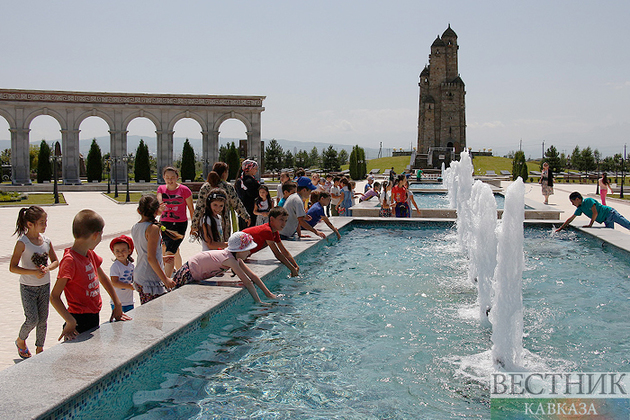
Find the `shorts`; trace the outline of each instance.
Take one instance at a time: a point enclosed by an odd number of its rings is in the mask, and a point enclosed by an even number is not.
[[[182,239],[174,239],[164,232],[162,232],[162,239],[168,253],[175,254],[177,251],[185,235],[187,228],[188,222],[166,222],[160,222],[165,228],[169,230],[174,231],[182,235]]]
[[[100,322],[99,317],[99,313],[86,313],[76,314],[70,313],[75,319],[77,323],[76,328],[77,332],[80,333],[94,329],[98,327]],[[64,329],[66,325],[65,322],[63,325]]]

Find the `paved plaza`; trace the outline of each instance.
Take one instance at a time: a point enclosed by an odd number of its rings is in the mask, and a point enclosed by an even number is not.
[[[73,239],[70,225],[74,216],[80,209],[91,208],[98,212],[106,221],[102,243],[96,248],[96,252],[104,259],[103,270],[108,273],[114,257],[109,249],[109,243],[112,238],[121,234],[130,234],[130,229],[139,219],[136,209],[136,203],[124,204],[117,204],[99,192],[66,192],[64,195],[68,204],[44,207],[49,216],[46,234],[51,239],[58,257],[62,257],[64,248],[71,246]],[[12,236],[19,207],[2,207],[0,211],[0,235],[4,240],[0,242],[0,270],[2,277],[3,292],[0,296],[0,306],[2,313],[0,320],[0,369],[4,369],[21,361],[18,357],[14,342],[24,318],[19,291],[19,275],[9,273],[9,262],[17,238]],[[563,211],[559,224],[573,213],[574,209],[568,199],[569,193],[575,190],[580,191],[584,196],[595,193],[595,185],[557,184],[555,188],[556,193],[550,199],[550,206],[542,205],[543,198],[540,192],[540,186],[536,184],[526,184],[526,197],[541,203],[540,208],[546,207]],[[63,320],[51,306],[46,344],[46,349],[58,343],[57,339],[61,332]],[[199,243],[191,243],[186,239],[182,244],[181,250],[184,260],[200,250]],[[610,200],[608,204],[615,208],[627,218],[630,218],[630,205],[618,200]],[[111,313],[108,295],[103,291],[103,309],[101,313],[101,322],[107,321]],[[579,227],[589,222],[586,217],[582,216],[573,222]],[[35,331],[33,331],[27,342],[34,355],[34,339]],[[626,229],[617,227],[617,231],[630,235]],[[356,191],[362,191],[364,183],[359,183]],[[51,277],[54,281],[58,272],[54,271]],[[136,305],[140,304],[136,293]],[[504,188],[509,184],[504,182]]]

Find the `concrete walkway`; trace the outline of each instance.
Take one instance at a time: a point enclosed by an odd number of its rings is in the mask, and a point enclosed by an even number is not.
[[[71,226],[75,214],[81,209],[90,208],[98,212],[104,219],[106,224],[102,243],[96,248],[96,252],[104,259],[103,268],[107,274],[112,263],[113,256],[109,248],[109,243],[112,238],[124,233],[129,234],[131,227],[139,220],[136,203],[118,204],[98,192],[65,192],[65,197],[68,204],[44,207],[48,214],[48,227],[45,235],[51,238],[55,251],[60,259],[63,254],[63,249],[70,246],[73,241]],[[0,237],[5,238],[0,243],[0,271],[4,288],[0,297],[0,306],[2,313],[0,320],[0,369],[6,368],[20,361],[14,343],[24,318],[19,289],[19,276],[9,272],[9,262],[17,238],[13,235],[19,207],[0,208]],[[570,192],[576,190],[585,196],[595,191],[595,185],[557,184],[548,207],[564,211],[560,223],[572,214],[574,209],[568,199]],[[48,324],[48,331],[46,343],[47,348],[56,344],[61,331],[63,320],[51,306]],[[544,207],[539,184],[526,184],[526,197],[539,202]],[[201,249],[198,243],[190,243],[187,239],[182,244],[181,251],[184,261]],[[615,208],[626,217],[630,219],[630,205],[618,200],[610,200],[608,204]],[[103,309],[101,313],[101,322],[107,321],[111,313],[107,292],[103,292]],[[588,223],[588,219],[582,216],[574,222],[578,227]],[[27,343],[34,354],[34,331],[33,331]],[[618,231],[630,236],[630,231],[619,227]],[[363,191],[364,182],[358,184],[356,191]],[[53,283],[56,278],[56,270],[52,275]],[[507,187],[510,183],[504,182],[502,187]]]

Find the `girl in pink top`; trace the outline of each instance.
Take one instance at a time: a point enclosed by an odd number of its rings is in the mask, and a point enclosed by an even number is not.
[[[179,174],[176,168],[170,166],[163,169],[163,178],[166,184],[158,186],[157,193],[157,197],[160,204],[165,203],[165,207],[160,218],[160,223],[168,229],[177,232],[182,236],[182,239],[174,239],[168,235],[162,235],[164,249],[163,250],[165,255],[175,255],[174,259],[165,261],[164,271],[169,278],[173,273],[174,268],[178,268],[182,266],[182,261],[179,251],[179,247],[186,232],[188,221],[186,210],[187,208],[191,217],[193,216],[194,210],[192,198],[192,194],[189,188],[177,182]]]
[[[263,282],[243,261],[250,255],[251,251],[257,247],[251,235],[239,231],[230,236],[227,249],[204,251],[195,255],[186,262],[182,266],[174,275],[173,280],[178,287],[188,283],[198,282],[222,273],[231,268],[237,276],[241,279],[244,285],[257,303],[266,304],[262,302],[256,290],[254,283],[258,286],[268,298],[274,299],[278,298],[275,294],[271,293]]]

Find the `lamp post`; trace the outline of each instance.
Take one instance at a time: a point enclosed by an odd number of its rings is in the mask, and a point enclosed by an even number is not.
[[[50,157],[53,162],[54,182],[54,199],[55,205],[59,203],[58,187],[57,176],[57,166],[61,160],[61,148],[59,142],[55,142],[54,155]]]
[[[108,172],[107,170],[108,179],[107,190],[107,194],[110,194],[111,192],[111,157],[108,157],[106,160],[107,166]]]
[[[622,177],[621,184],[620,193],[619,197],[622,199],[624,198],[624,194],[623,190],[625,178],[625,171],[626,151],[626,144],[624,144],[624,154],[622,158],[619,160],[621,161]]]
[[[596,195],[599,195],[599,179],[600,173],[599,160],[599,156],[598,154],[596,159],[597,169],[597,176],[598,180],[596,182]]]
[[[124,162],[125,166],[126,174],[125,172],[126,184],[126,197],[125,201],[126,203],[130,202],[129,187],[129,178],[128,167],[129,155],[125,154],[124,156],[123,154],[122,161]]]
[[[117,169],[120,158],[118,157],[113,157],[112,159],[114,163],[114,170],[115,180],[114,178],[115,192],[114,197],[117,198],[118,198],[119,195],[118,190],[118,173]]]

